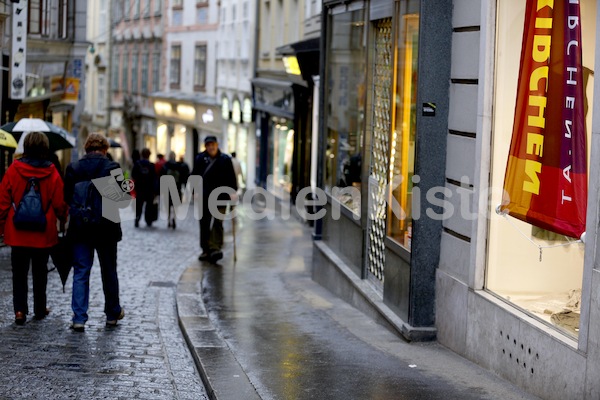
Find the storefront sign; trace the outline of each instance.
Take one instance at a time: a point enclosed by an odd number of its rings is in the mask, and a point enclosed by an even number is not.
[[[12,14],[11,18],[12,22],[11,52],[9,73],[10,72],[9,80],[10,90],[10,99],[21,100],[26,97],[26,68],[27,36],[28,6],[27,0],[22,0],[21,2],[12,4]]]
[[[65,81],[65,89],[63,97],[63,100],[73,102],[77,102],[79,98],[80,84],[80,79],[76,78],[67,78]]]
[[[505,193],[500,210],[538,227],[579,239],[585,230],[587,202],[587,176],[584,86],[582,60],[580,13],[579,3],[571,0],[528,0],[527,5],[513,131],[504,185]]]
[[[284,64],[286,72],[291,75],[301,75],[301,72],[299,64],[296,56],[284,56],[283,59]]]
[[[202,114],[202,120],[204,124],[209,123],[214,121],[214,118],[213,113],[211,109],[207,109],[205,113]]]

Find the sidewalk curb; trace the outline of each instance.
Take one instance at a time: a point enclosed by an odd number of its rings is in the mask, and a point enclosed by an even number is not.
[[[188,266],[182,274],[177,285],[176,302],[179,325],[198,369],[209,396],[211,400],[257,400],[261,399],[251,382],[225,341],[212,324],[208,316],[202,297],[202,284],[203,272],[200,264]]]

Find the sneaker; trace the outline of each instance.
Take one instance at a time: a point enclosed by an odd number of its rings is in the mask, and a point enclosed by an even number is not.
[[[210,258],[211,262],[215,263],[223,258],[223,254],[221,251],[217,250],[218,251],[215,251],[210,254]]]
[[[107,320],[106,322],[106,326],[109,327],[113,327],[117,326],[117,322],[118,320],[122,320],[124,317],[125,313],[123,308],[121,308],[121,310],[119,314],[115,320]]]
[[[203,252],[198,258],[199,261],[208,261],[210,258],[210,254],[206,252]]]
[[[72,323],[72,326],[71,324],[70,329],[74,330],[76,332],[84,332],[85,330],[85,324],[83,323]]]

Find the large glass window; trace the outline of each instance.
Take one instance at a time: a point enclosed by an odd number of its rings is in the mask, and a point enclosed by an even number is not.
[[[159,50],[158,50],[153,53],[152,62],[152,91],[155,92],[159,90],[160,86],[160,68],[161,54]]]
[[[294,135],[293,122],[284,118],[272,117],[273,131],[273,157],[272,170],[274,186],[282,188],[289,193],[292,188],[292,166],[294,143]]]
[[[200,45],[196,45],[195,50],[194,80],[194,90],[204,90],[206,83],[206,68],[207,46],[204,44]]]
[[[326,74],[326,121],[327,143],[325,161],[325,190],[333,194],[338,193],[337,199],[356,214],[360,214],[360,196],[353,196],[344,190],[332,192],[334,187],[342,188],[355,187],[360,193],[363,144],[365,125],[366,77],[366,64],[367,60],[366,43],[365,10],[337,13],[335,8],[330,11],[329,50]]]
[[[540,229],[511,217],[500,217],[494,213],[494,208],[501,203],[500,189],[503,185],[513,127],[525,12],[525,2],[518,0],[499,0],[498,4],[494,101],[491,187],[495,188],[490,205],[491,220],[489,224],[488,261],[486,280],[487,288],[531,315],[555,327],[569,336],[577,337],[579,332],[579,320],[584,258],[584,244],[568,244],[568,238]],[[581,18],[584,81],[586,108],[586,127],[589,145],[591,136],[593,92],[596,22],[596,0],[581,0]],[[540,250],[537,246],[558,246]]]
[[[149,56],[148,52],[144,52],[142,55],[141,76],[141,93],[143,94],[147,94],[148,90],[148,70]]]
[[[397,56],[395,73],[397,83],[393,108],[392,131],[390,140],[389,175],[392,190],[391,195],[394,201],[389,201],[388,205],[397,204],[401,207],[400,211],[393,212],[392,207],[388,206],[388,213],[387,234],[409,250],[412,233],[412,193],[415,159],[416,118],[418,55],[419,18],[419,1],[400,1],[401,11],[398,20]]]

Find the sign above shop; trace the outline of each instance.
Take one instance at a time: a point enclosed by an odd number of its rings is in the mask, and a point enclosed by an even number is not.
[[[436,103],[432,103],[428,102],[429,103],[423,103],[422,108],[422,116],[434,117],[436,114],[436,107],[437,109]]]
[[[214,118],[213,111],[210,109],[206,110],[202,115],[202,121],[206,124],[214,121]]]
[[[24,0],[19,4],[13,4],[12,9],[12,26],[11,49],[10,67],[9,69],[10,75],[9,79],[10,83],[10,98],[18,100],[23,100],[26,96],[26,62],[27,40],[28,2]]]
[[[295,56],[284,56],[283,59],[284,64],[286,72],[291,75],[301,75],[301,72],[297,57]]]

